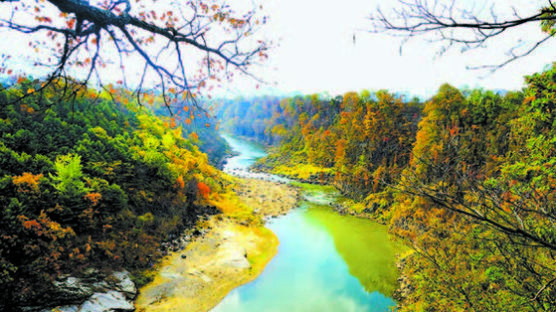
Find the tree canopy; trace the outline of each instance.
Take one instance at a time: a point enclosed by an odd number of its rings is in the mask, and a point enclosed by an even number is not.
[[[181,1],[121,0],[107,1],[53,0],[32,1],[20,0],[0,0],[0,29],[5,33],[16,33],[27,40],[27,44],[37,52],[32,60],[25,60],[21,70],[28,70],[32,67],[38,67],[44,72],[49,73],[43,85],[33,92],[42,90],[53,81],[71,76],[83,85],[93,80],[102,86],[108,76],[124,86],[135,89],[137,100],[141,103],[143,90],[156,89],[162,96],[167,107],[185,100],[196,104],[195,95],[198,91],[219,79],[230,77],[236,72],[247,74],[250,66],[266,58],[269,43],[255,34],[266,21],[266,17],[261,15],[261,7],[254,2],[236,3],[232,6],[225,1],[209,1],[195,0]],[[10,62],[24,46],[14,46],[14,54],[9,54],[0,71],[9,74],[15,73],[15,67],[21,60]],[[119,78],[114,79],[114,73],[119,70]]]

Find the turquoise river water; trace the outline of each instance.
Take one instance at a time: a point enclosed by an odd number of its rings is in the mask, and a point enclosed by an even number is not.
[[[391,296],[396,287],[397,272],[395,262],[396,245],[389,238],[385,227],[369,220],[340,215],[333,210],[329,204],[339,199],[339,194],[331,187],[309,185],[296,183],[302,190],[303,198],[298,207],[286,215],[268,222],[267,226],[277,235],[280,241],[278,252],[258,278],[252,282],[236,288],[225,297],[223,301],[212,310],[216,312],[242,311],[322,311],[392,311],[396,305]],[[266,174],[251,173],[248,168],[259,158],[265,156],[265,151],[261,146],[227,135],[222,135],[239,155],[231,158],[225,167],[225,171],[240,176],[270,180],[287,181],[286,179]]]

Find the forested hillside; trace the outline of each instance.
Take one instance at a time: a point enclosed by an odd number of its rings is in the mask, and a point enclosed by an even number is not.
[[[276,129],[273,133],[272,125],[281,124],[277,119],[284,118],[284,108],[280,104],[283,98],[276,96],[263,96],[251,98],[219,99],[212,100],[205,103],[206,106],[212,107],[218,121],[220,129],[227,132],[242,136],[250,137],[264,144],[277,144],[281,138],[285,134],[285,130]]]
[[[143,104],[147,107],[156,115],[165,119],[172,128],[181,125],[182,135],[184,138],[188,138],[194,141],[199,148],[201,152],[207,154],[209,162],[216,167],[221,168],[226,159],[231,152],[225,140],[219,135],[218,131],[220,126],[217,121],[210,108],[204,110],[192,105],[184,105],[184,103],[179,102],[175,105],[169,108],[165,105],[160,96],[149,96],[150,101]]]
[[[556,305],[556,229],[554,222],[556,211],[556,68],[552,67],[544,72],[525,77],[526,86],[521,92],[509,92],[503,95],[486,90],[461,90],[444,84],[433,97],[424,103],[393,95],[385,91],[350,93],[334,98],[321,98],[317,95],[282,99],[270,98],[254,98],[250,107],[245,100],[228,102],[220,108],[220,115],[239,121],[224,129],[267,143],[276,144],[272,154],[260,162],[259,168],[296,178],[330,183],[358,202],[349,209],[389,224],[390,231],[413,247],[414,252],[399,259],[403,269],[400,311],[466,311],[470,310],[523,311],[552,311]]]
[[[139,285],[145,282],[140,272],[152,266],[161,255],[161,243],[194,225],[199,216],[217,213],[215,207],[209,202],[225,191],[229,182],[220,172],[210,165],[206,155],[199,150],[194,132],[189,140],[181,136],[186,131],[173,125],[171,120],[162,120],[147,109],[139,106],[128,91],[112,89],[108,92],[98,92],[74,86],[69,87],[61,81],[52,84],[40,94],[30,92],[41,87],[41,82],[21,78],[17,86],[0,91],[0,205],[2,209],[0,213],[0,310],[20,305],[53,304],[60,298],[51,297],[51,281],[62,273],[78,275],[89,267],[113,269],[125,268],[134,272]]]
[[[383,180],[396,181],[402,169],[409,163],[411,147],[414,141],[422,105],[417,99],[407,100],[403,97],[384,91],[373,93],[364,91],[359,94],[354,92],[332,98],[317,95],[299,96],[284,99],[264,97],[251,99],[251,105],[244,100],[224,102],[219,106],[218,115],[223,119],[223,129],[238,135],[248,136],[262,143],[270,144],[274,143],[277,147],[274,152],[261,162],[261,166],[271,167],[273,172],[292,176],[302,179],[334,182],[335,186],[352,197],[360,199],[372,193],[378,193],[384,189]]]

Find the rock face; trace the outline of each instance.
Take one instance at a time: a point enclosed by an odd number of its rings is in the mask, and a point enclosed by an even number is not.
[[[106,293],[96,293],[92,296],[86,302],[81,305],[78,311],[81,312],[92,312],[125,311],[134,311],[134,304],[128,301],[123,293],[115,291],[109,291]]]
[[[90,284],[80,278],[72,277],[67,277],[66,279],[55,281],[54,284],[58,290],[56,297],[63,301],[83,300],[91,296],[94,292]]]
[[[105,278],[98,277],[98,272],[94,271],[82,278],[72,277],[65,277],[53,282],[58,289],[56,298],[61,302],[78,302],[78,304],[74,304],[56,307],[51,309],[44,309],[40,312],[54,311],[69,312],[88,312],[129,311],[135,311],[133,300],[137,294],[137,290],[130,277],[129,272],[125,271],[115,272]]]
[[[133,283],[129,274],[130,273],[126,271],[123,271],[119,272],[114,272],[112,275],[117,281],[114,286],[118,289],[125,295],[127,299],[134,299],[137,293],[137,290],[134,283]]]

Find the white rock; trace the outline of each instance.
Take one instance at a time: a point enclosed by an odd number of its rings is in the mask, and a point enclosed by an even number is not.
[[[80,279],[75,277],[69,277],[62,281],[54,281],[54,285],[56,286],[59,293],[59,297],[64,298],[68,298],[72,299],[77,298],[85,298],[91,295],[93,291],[88,284],[84,282]]]
[[[120,271],[122,272],[114,272],[112,275],[119,281],[118,284],[119,289],[126,294],[126,296],[132,299],[134,298],[137,292],[135,285],[132,281],[130,277],[129,272],[125,271]]]
[[[87,301],[80,306],[79,312],[107,312],[116,310],[121,311],[135,311],[134,305],[125,298],[124,294],[114,291],[110,291],[106,293],[96,293]]]

